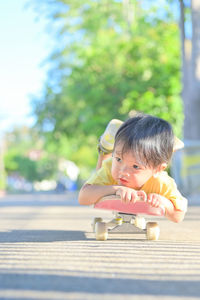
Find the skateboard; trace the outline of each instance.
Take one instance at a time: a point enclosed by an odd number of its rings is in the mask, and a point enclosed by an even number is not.
[[[144,215],[160,216],[164,216],[165,212],[164,207],[160,207],[156,208],[139,198],[136,203],[132,203],[126,204],[121,202],[120,196],[114,195],[110,195],[102,198],[94,205],[94,209],[112,210],[115,216],[111,221],[107,222],[103,222],[102,218],[94,218],[92,225],[96,238],[96,240],[107,240],[108,236],[108,232],[111,233],[141,233],[146,234],[147,240],[158,240],[160,232],[159,225],[155,222],[150,222],[146,223],[145,218],[139,215],[141,214]]]

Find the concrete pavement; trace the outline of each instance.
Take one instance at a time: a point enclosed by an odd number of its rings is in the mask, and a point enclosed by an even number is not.
[[[143,235],[110,235],[108,240],[103,242],[95,240],[90,225],[94,216],[100,216],[107,220],[113,215],[109,212],[95,210],[91,207],[80,207],[77,202],[77,197],[76,193],[65,195],[49,195],[11,196],[0,199],[0,299],[108,299],[146,299],[183,300],[200,299],[200,200],[192,200],[191,205],[184,221],[180,224],[176,224],[161,218],[149,218],[152,220],[156,219],[159,223],[161,230],[160,240],[155,242],[147,241]]]

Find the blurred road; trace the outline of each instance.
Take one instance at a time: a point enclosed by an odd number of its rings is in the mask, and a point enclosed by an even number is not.
[[[156,218],[160,225],[161,231],[160,240],[155,242],[147,241],[143,235],[123,235],[116,234],[110,235],[108,240],[103,242],[95,240],[90,225],[94,216],[103,216],[106,220],[113,215],[109,212],[95,210],[91,207],[80,207],[77,202],[77,193],[70,193],[66,195],[46,195],[8,196],[0,199],[0,299],[81,299],[85,300],[124,299],[161,300],[181,299],[188,300],[200,298],[200,209],[198,197],[191,200],[189,210],[185,219],[182,223],[176,224],[161,218]]]

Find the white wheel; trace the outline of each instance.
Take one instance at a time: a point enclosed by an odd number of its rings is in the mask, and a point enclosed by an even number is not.
[[[104,222],[97,222],[95,226],[96,240],[100,240],[102,241],[107,240],[108,236],[108,231],[106,225],[106,223]]]
[[[146,227],[146,222],[144,218],[139,216],[136,216],[135,219],[135,223],[134,221],[135,226],[141,229],[145,229]]]
[[[148,222],[146,228],[146,235],[148,240],[158,240],[160,232],[160,229],[157,223],[155,222]]]
[[[91,224],[93,231],[94,233],[95,231],[95,226],[97,222],[102,222],[103,221],[102,218],[98,217],[95,217],[93,220],[92,224]]]
[[[123,221],[122,217],[118,216],[115,218],[116,225],[117,224],[118,225],[122,225]]]

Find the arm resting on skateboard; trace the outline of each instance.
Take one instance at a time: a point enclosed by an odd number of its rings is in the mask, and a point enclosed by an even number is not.
[[[140,197],[142,197],[143,201],[146,201],[146,195],[144,191],[137,191],[131,188],[121,186],[117,185],[105,185],[85,184],[81,189],[79,195],[79,203],[82,205],[89,205],[94,204],[99,201],[102,197],[107,196],[113,194],[120,196],[122,202],[124,203],[128,203],[132,202],[133,203],[139,200],[141,201]]]
[[[147,202],[153,206],[155,207],[162,206],[165,208],[165,216],[170,220],[177,223],[182,221],[183,220],[185,215],[185,211],[178,210],[176,209],[171,201],[165,197],[161,195],[153,193],[147,195]]]
[[[115,194],[117,190],[120,187],[113,185],[94,185],[86,184],[80,189],[78,200],[81,205],[91,205],[96,203],[101,198],[107,195]]]

